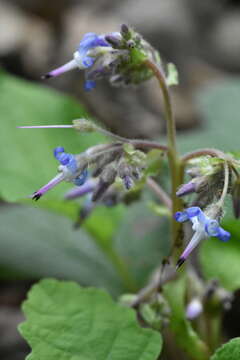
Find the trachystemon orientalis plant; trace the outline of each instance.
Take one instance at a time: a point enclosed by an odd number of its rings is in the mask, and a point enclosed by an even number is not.
[[[140,322],[159,330],[168,328],[176,335],[176,341],[192,359],[208,359],[211,352],[220,343],[218,338],[213,345],[211,333],[207,339],[201,339],[202,322],[195,325],[195,333],[188,320],[198,319],[212,307],[219,317],[223,308],[231,304],[232,295],[215,282],[205,284],[196,272],[191,264],[190,256],[201,241],[211,241],[209,237],[216,237],[221,241],[229,241],[231,234],[219,225],[224,213],[224,203],[228,194],[233,197],[234,212],[237,218],[240,216],[240,181],[239,172],[240,164],[232,155],[213,148],[198,149],[183,155],[177,151],[176,130],[169,87],[178,83],[177,71],[173,64],[165,64],[158,53],[142,36],[126,25],[122,25],[120,32],[98,35],[94,33],[87,33],[82,39],[71,60],[64,65],[46,74],[43,78],[53,78],[71,70],[80,69],[85,73],[85,90],[89,91],[96,87],[97,80],[106,79],[114,86],[136,86],[153,77],[158,81],[162,96],[163,111],[167,126],[167,144],[162,144],[154,141],[123,138],[101,127],[88,119],[74,119],[71,125],[24,126],[20,128],[71,128],[78,132],[101,132],[110,139],[108,143],[90,147],[83,152],[76,154],[68,153],[63,144],[52,150],[58,164],[57,175],[31,195],[33,200],[38,200],[54,187],[63,182],[69,182],[73,184],[72,190],[65,194],[66,200],[86,196],[86,200],[81,210],[78,225],[100,204],[108,206],[136,199],[135,195],[140,193],[145,185],[151,189],[165,207],[171,223],[171,250],[168,257],[159,266],[150,282],[136,295],[123,297],[122,301],[133,307],[139,312]],[[152,150],[159,151],[159,158],[168,163],[171,187],[170,195],[160,186],[149,169],[151,160],[149,154]],[[175,303],[179,288],[183,289],[186,302],[185,318],[178,318]],[[211,324],[211,315],[207,321]]]

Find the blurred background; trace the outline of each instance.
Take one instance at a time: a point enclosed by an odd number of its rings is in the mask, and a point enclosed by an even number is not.
[[[123,0],[119,1],[101,0],[60,0],[56,1],[38,0],[0,0],[0,67],[5,72],[30,82],[31,86],[39,83],[46,88],[53,88],[65,94],[69,94],[82,104],[89,114],[104,123],[106,127],[123,136],[132,137],[156,138],[156,134],[165,135],[165,125],[161,116],[162,111],[157,82],[152,80],[135,89],[112,88],[104,81],[97,83],[97,90],[85,94],[83,87],[84,75],[75,71],[57,79],[52,79],[42,84],[41,75],[69,60],[83,35],[87,32],[105,33],[118,30],[122,22],[131,25],[159,50],[163,59],[175,63],[179,71],[180,86],[172,88],[174,108],[178,130],[181,134],[182,149],[184,149],[192,130],[200,146],[203,137],[197,137],[206,126],[206,119],[212,119],[214,125],[212,135],[216,132],[219,136],[219,147],[224,136],[230,138],[225,148],[239,144],[237,132],[240,128],[236,121],[228,126],[230,118],[226,119],[227,128],[216,117],[221,115],[225,108],[218,109],[218,105],[222,103],[216,96],[223,100],[226,93],[232,93],[230,105],[226,105],[228,110],[232,111],[232,104],[240,103],[240,98],[235,88],[229,87],[226,92],[221,91],[207,96],[204,90],[213,84],[237,79],[240,71],[240,2],[236,0]],[[33,281],[39,277],[16,276],[19,267],[12,263],[11,240],[18,235],[8,227],[1,232],[0,250],[6,257],[1,260],[2,272],[0,287],[0,360],[23,360],[29,351],[16,329],[18,323],[23,320],[20,305]],[[233,337],[239,335],[239,325],[231,321],[231,311],[225,320],[226,332]],[[7,220],[6,209],[11,212],[12,206],[2,201],[0,225],[3,229]],[[19,224],[25,221],[21,216],[19,208],[14,206],[15,215],[12,226],[19,230]],[[1,137],[7,136],[4,132],[4,102],[0,100]],[[12,145],[10,135],[6,147],[2,150],[9,165],[12,159],[9,153]],[[19,240],[19,263],[33,254],[22,249]],[[65,277],[57,268],[40,274]],[[0,76],[0,97],[4,97],[3,81]],[[27,207],[26,213],[31,222],[32,212]],[[12,109],[16,105],[14,95],[11,99]],[[48,235],[51,230],[46,227],[42,234]],[[200,91],[202,95],[200,101],[195,100]],[[38,179],[39,186],[44,183],[43,179]],[[29,194],[33,191],[29,180]],[[229,117],[236,119],[236,112]],[[28,99],[23,91],[23,100]],[[6,174],[1,170],[1,178]],[[205,110],[200,109],[203,102]],[[71,121],[70,114],[65,117]],[[10,164],[7,171],[12,172]],[[217,114],[212,113],[213,106]],[[16,116],[20,115],[16,107]],[[68,278],[74,278],[71,272]],[[230,127],[235,126],[232,133]],[[51,124],[51,119],[45,119]],[[31,266],[26,271],[31,272]],[[32,139],[32,146],[36,140]],[[212,145],[210,138],[208,145]]]

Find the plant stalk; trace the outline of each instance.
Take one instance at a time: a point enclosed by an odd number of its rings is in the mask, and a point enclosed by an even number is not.
[[[177,189],[181,184],[183,180],[183,173],[181,167],[181,161],[178,154],[177,150],[176,141],[176,127],[172,107],[169,89],[166,81],[165,76],[161,68],[151,60],[147,59],[145,63],[148,68],[152,70],[153,73],[157,79],[160,87],[162,91],[164,108],[164,112],[167,124],[167,132],[168,154],[169,163],[171,178],[171,187],[172,209],[172,215],[176,212],[182,209],[182,205],[181,199],[176,196]],[[181,223],[176,222],[172,216],[171,225],[172,235],[172,256],[176,262],[181,252],[183,243],[182,228]]]

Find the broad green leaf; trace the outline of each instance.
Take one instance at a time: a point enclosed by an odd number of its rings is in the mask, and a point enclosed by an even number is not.
[[[161,262],[163,258],[169,254],[170,249],[169,238],[169,220],[164,217],[161,218],[153,213],[149,208],[146,199],[131,205],[127,208],[117,232],[114,238],[114,242],[116,247],[117,252],[123,259],[129,269],[130,272],[136,280],[138,287],[144,286],[152,272]]]
[[[4,200],[14,202],[26,198],[56,175],[58,163],[54,158],[52,151],[57,146],[64,146],[67,152],[78,153],[84,151],[90,146],[103,141],[104,138],[98,134],[80,134],[71,129],[18,129],[17,126],[24,125],[40,125],[63,124],[71,124],[72,119],[88,116],[81,106],[74,100],[66,96],[64,96],[46,87],[37,85],[15,78],[0,71],[0,120],[2,125],[2,129],[0,139],[0,150],[1,172],[4,175],[0,177],[0,195]],[[61,184],[41,198],[41,202],[52,200],[58,200],[62,199],[65,189],[70,186],[67,184]]]
[[[222,242],[215,238],[210,238],[204,241],[200,249],[200,261],[202,268],[203,273],[206,279],[210,279],[214,278],[219,280],[221,285],[227,289],[233,291],[240,288],[240,230],[240,221],[232,219],[224,221],[223,225],[224,229],[228,230],[231,234],[231,239],[227,242]]]
[[[234,77],[227,80],[217,81],[213,82],[206,86],[204,86],[196,93],[196,102],[202,121],[201,127],[183,135],[179,134],[178,138],[179,146],[181,151],[191,151],[199,148],[208,147],[213,147],[218,148],[224,151],[234,151],[239,150],[239,139],[238,134],[240,129],[239,118],[240,90],[240,77]]]
[[[160,334],[150,329],[141,328],[137,322],[135,312],[131,309],[122,306],[113,302],[109,295],[103,291],[92,288],[82,288],[72,282],[61,282],[51,279],[45,279],[31,289],[23,306],[27,321],[20,325],[20,331],[33,349],[27,360],[41,360],[45,359],[54,360],[100,360],[156,360],[161,350],[162,342]]]
[[[115,269],[112,261],[96,244],[92,237],[82,229],[78,231],[74,231],[71,223],[67,218],[45,211],[23,206],[2,206],[0,209],[0,239],[1,237],[0,265],[7,267],[34,278],[50,276],[79,281],[81,284],[98,286],[107,288],[112,293],[117,295],[123,291],[123,285],[119,275]]]
[[[231,340],[227,343],[223,345],[218,349],[217,349],[215,353],[210,359],[211,360],[239,360],[240,358],[240,339],[239,337]]]

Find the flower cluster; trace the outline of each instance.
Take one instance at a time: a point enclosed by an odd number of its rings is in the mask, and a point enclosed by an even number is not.
[[[175,217],[176,221],[180,222],[184,222],[189,220],[193,223],[192,227],[194,231],[194,235],[184,251],[178,260],[177,267],[180,267],[185,261],[190,254],[199,243],[202,240],[208,237],[218,237],[222,241],[228,241],[230,237],[230,233],[224,230],[219,224],[217,220],[212,218],[207,215],[198,207],[191,207],[181,212],[176,212]]]
[[[96,80],[103,78],[108,78],[111,84],[116,85],[120,85],[137,84],[148,79],[152,76],[152,72],[145,66],[144,62],[148,57],[156,62],[154,63],[160,63],[159,53],[137,33],[126,25],[122,25],[120,32],[116,32],[98,35],[91,32],[84,35],[77,49],[73,55],[73,59],[64,65],[46,74],[43,78],[49,78],[58,76],[68,71],[78,68],[85,71],[85,90],[89,91],[94,88],[96,84]]]
[[[194,166],[188,169],[187,172],[191,179],[188,183],[182,185],[177,191],[176,195],[180,197],[195,193],[196,197],[191,205],[198,206],[204,208],[211,204],[215,201],[217,201],[221,193],[222,187],[223,189],[224,175],[223,163],[222,159],[207,157],[191,160]]]
[[[63,147],[58,147],[54,149],[54,156],[59,161],[58,174],[51,180],[37,191],[33,193],[32,198],[37,200],[45,193],[61,182],[64,181],[73,183],[76,187],[66,194],[66,199],[72,199],[91,193],[91,201],[94,202],[104,198],[104,203],[108,205],[114,203],[117,197],[117,193],[123,191],[122,187],[117,186],[114,190],[110,190],[111,185],[120,179],[126,190],[131,189],[135,181],[140,178],[143,167],[143,161],[145,154],[131,147],[124,148],[123,144],[117,143],[100,145],[89,148],[85,152],[75,155],[66,153]],[[89,167],[91,167],[91,177],[89,177]],[[115,191],[118,187],[119,191]]]

